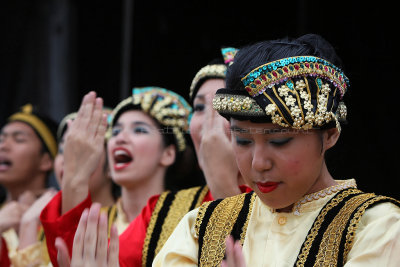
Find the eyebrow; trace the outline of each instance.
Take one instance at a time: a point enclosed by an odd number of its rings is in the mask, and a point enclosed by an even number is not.
[[[143,121],[134,121],[130,123],[130,125],[137,126],[143,125],[151,128],[155,128],[154,126],[147,123]],[[122,124],[117,122],[114,126],[121,126]]]
[[[7,132],[1,131],[0,134],[2,136],[7,136],[9,135],[14,136],[21,135],[30,136],[30,134],[24,131],[16,130],[18,131]]]
[[[197,94],[199,95],[196,95],[194,99],[198,99],[203,100],[205,99],[205,95],[201,94]]]

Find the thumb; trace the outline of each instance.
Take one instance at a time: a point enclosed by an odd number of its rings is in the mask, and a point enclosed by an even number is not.
[[[70,260],[67,246],[65,242],[62,238],[58,237],[57,237],[55,241],[55,246],[57,250],[57,261],[59,266],[62,267],[70,267],[71,263]]]

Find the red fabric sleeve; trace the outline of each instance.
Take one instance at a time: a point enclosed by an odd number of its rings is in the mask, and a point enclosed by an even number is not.
[[[5,238],[1,238],[2,246],[1,244],[0,259],[0,266],[3,267],[8,267],[12,264],[10,264],[10,260],[8,256],[8,252],[7,245],[4,239]]]
[[[159,198],[159,195],[155,195],[148,200],[147,205],[143,209],[141,213],[133,220],[125,231],[120,235],[119,240],[120,244],[119,249],[119,257],[120,267],[135,266],[142,266],[142,251],[147,230],[150,220],[156,204]]]
[[[88,197],[75,207],[63,215],[61,215],[62,192],[60,191],[54,197],[43,210],[40,216],[40,220],[43,226],[44,231],[46,239],[46,242],[50,258],[51,261],[54,267],[58,267],[57,258],[57,250],[55,246],[55,241],[56,237],[60,237],[64,239],[68,247],[70,256],[72,252],[72,248],[74,237],[81,215],[85,208],[90,208],[92,201],[89,193]]]

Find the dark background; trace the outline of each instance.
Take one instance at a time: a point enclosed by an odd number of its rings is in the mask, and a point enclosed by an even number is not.
[[[82,96],[90,90],[95,90],[105,101],[105,105],[112,107],[129,94],[132,87],[154,85],[174,90],[187,98],[191,81],[197,71],[210,60],[220,55],[219,50],[222,46],[238,47],[252,42],[289,36],[296,37],[308,33],[319,33],[333,44],[344,63],[345,71],[351,83],[347,98],[349,124],[343,128],[339,144],[327,155],[328,167],[336,179],[356,178],[358,184],[361,189],[400,198],[397,160],[400,143],[397,126],[400,102],[398,91],[397,53],[398,17],[394,2],[384,1],[304,1],[198,1],[150,0],[142,1],[116,0],[112,1],[46,0],[7,0],[1,2],[0,13],[0,125],[4,123],[6,117],[20,106],[28,102],[38,105],[59,122],[65,114],[77,110]]]

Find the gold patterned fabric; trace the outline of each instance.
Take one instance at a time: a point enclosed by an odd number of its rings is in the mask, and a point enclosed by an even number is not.
[[[169,191],[161,194],[152,213],[143,246],[142,261],[142,266],[150,266],[153,260],[173,231],[176,226],[186,213],[195,208],[199,207],[208,191],[208,186],[200,186],[173,192]]]
[[[336,251],[337,242],[330,242],[335,238],[339,237],[343,238],[338,249],[344,252],[342,258],[334,256],[339,260],[337,265],[352,266],[397,266],[400,261],[400,256],[398,252],[400,248],[400,208],[392,203],[398,201],[385,197],[365,194],[352,186],[329,194],[316,192],[310,200],[300,204],[299,214],[278,212],[266,206],[256,195],[251,205],[252,209],[248,215],[248,220],[242,249],[247,266],[294,266],[300,253],[305,251],[303,244],[310,245],[310,252],[305,259],[316,260],[308,256],[320,257],[327,254],[318,253],[318,250],[328,252],[327,248],[332,248]],[[207,208],[201,207],[187,214],[181,221],[153,262],[153,266],[198,266],[199,254],[199,217],[203,216],[213,202],[209,202]],[[311,234],[316,232],[314,242],[304,242],[310,239]],[[306,261],[305,266],[314,266],[314,261],[310,264]],[[317,224],[323,216],[322,224]],[[328,221],[333,224],[323,225]],[[223,223],[217,227],[224,228]],[[203,266],[220,266],[211,264]],[[339,185],[344,183],[346,181],[340,181]],[[348,224],[341,224],[347,220]],[[217,260],[211,257],[210,261]]]

